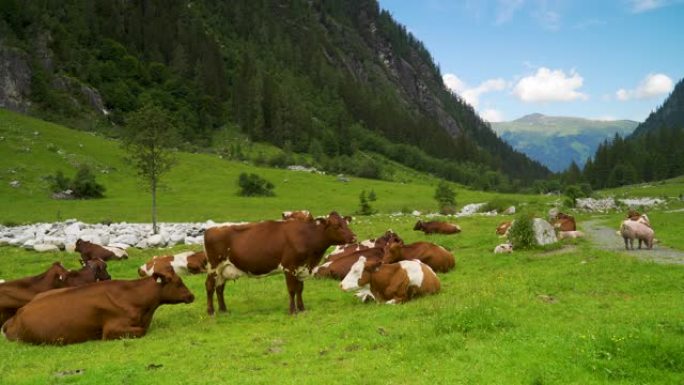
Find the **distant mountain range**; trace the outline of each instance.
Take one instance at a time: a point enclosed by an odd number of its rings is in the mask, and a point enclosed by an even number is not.
[[[574,160],[581,168],[589,157],[593,155],[600,144],[606,139],[610,139],[617,133],[624,137],[632,133],[639,123],[631,120],[618,120],[610,121],[594,120],[572,117],[557,117],[534,113],[510,122],[491,123],[493,130],[505,141],[513,146],[513,148],[524,153],[543,164],[555,172],[564,171]]]

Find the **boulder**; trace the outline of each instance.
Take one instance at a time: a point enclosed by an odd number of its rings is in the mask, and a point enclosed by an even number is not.
[[[473,203],[463,206],[463,208],[455,215],[460,216],[469,216],[474,214],[480,211],[482,207],[483,207],[487,204],[485,203]]]
[[[50,244],[46,244],[42,243],[44,244],[35,244],[33,247],[34,250],[38,252],[57,252],[61,250],[56,245]]]
[[[555,243],[558,241],[555,231],[552,225],[547,221],[538,217],[533,220],[533,228],[537,244],[542,246],[545,245]]]
[[[140,238],[133,234],[129,233],[125,234],[123,234],[116,237],[111,240],[111,244],[123,244],[128,245],[128,247],[136,245],[140,242]]]
[[[504,210],[503,214],[506,215],[512,215],[516,213],[516,207],[514,206],[510,206],[510,207],[505,210]]]
[[[156,234],[149,236],[146,240],[148,247],[162,247],[166,245],[166,239],[164,239],[163,234],[159,233],[161,234]]]

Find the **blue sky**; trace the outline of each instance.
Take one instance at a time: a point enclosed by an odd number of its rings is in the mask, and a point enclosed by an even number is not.
[[[604,119],[629,119],[642,121],[663,102],[676,83],[684,77],[684,0],[379,0],[380,6],[390,12],[394,18],[424,43],[439,65],[447,86],[468,100],[485,119],[492,121],[513,120],[530,113]]]

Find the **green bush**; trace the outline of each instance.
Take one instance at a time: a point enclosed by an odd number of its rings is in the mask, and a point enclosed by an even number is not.
[[[445,214],[451,214],[455,213],[455,209],[456,205],[455,196],[456,194],[446,181],[440,181],[435,191],[434,197],[436,201],[437,200],[440,213]]]
[[[375,213],[375,211],[370,205],[366,196],[366,193],[364,189],[360,194],[359,199],[359,208],[356,213],[356,214],[361,215],[370,215]]]
[[[250,197],[253,196],[274,196],[275,194],[273,190],[275,186],[270,182],[256,174],[251,173],[249,174],[243,172],[239,175],[238,182],[239,190],[237,195]]]
[[[84,165],[80,167],[72,181],[65,177],[62,171],[57,171],[55,175],[49,176],[47,178],[49,185],[50,191],[54,193],[71,190],[74,197],[80,199],[100,198],[104,196],[105,187],[97,182],[94,174],[89,167]]]
[[[489,212],[495,210],[500,213],[512,206],[516,206],[518,203],[510,199],[500,198],[495,198],[484,205],[480,210],[480,212]]]
[[[509,230],[508,237],[515,250],[530,249],[536,247],[536,243],[533,226],[533,216],[528,213],[521,213],[516,218],[513,224]]]

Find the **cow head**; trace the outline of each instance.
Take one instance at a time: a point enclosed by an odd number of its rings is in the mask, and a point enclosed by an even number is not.
[[[46,273],[46,277],[47,277],[50,283],[53,288],[60,288],[64,286],[66,277],[67,277],[68,271],[60,262],[54,262],[51,266]]]
[[[421,220],[418,220],[415,225],[413,229],[414,230],[422,230],[423,226],[423,224]]]
[[[341,244],[354,243],[356,240],[356,236],[348,226],[349,221],[345,217],[341,217],[337,212],[332,211],[327,218],[317,221],[318,224],[324,226],[327,237],[331,240],[333,244]]]
[[[84,247],[90,242],[86,241],[85,241],[79,238],[76,242],[75,245],[75,251],[81,253],[83,250],[84,252]]]
[[[345,291],[349,291],[363,289],[367,289],[367,287],[370,283],[371,273],[377,271],[383,261],[376,261],[368,262],[365,257],[361,256],[352,266],[349,272],[339,284],[340,288]]]
[[[161,303],[169,304],[184,303],[192,303],[194,300],[194,296],[190,290],[185,285],[180,277],[176,274],[171,266],[167,266],[166,268],[154,272],[152,276],[157,282],[160,287],[160,299]]]
[[[382,263],[394,263],[403,260],[402,249],[404,246],[404,242],[398,238],[393,238],[383,247],[384,253]]]
[[[374,246],[377,247],[383,247],[390,242],[398,240],[401,241],[401,239],[398,235],[398,234],[394,232],[390,229],[388,229],[383,235],[375,240]]]
[[[109,274],[107,270],[107,265],[104,261],[99,258],[95,258],[85,262],[85,266],[93,271],[96,281],[100,281],[111,280],[111,276]]]

